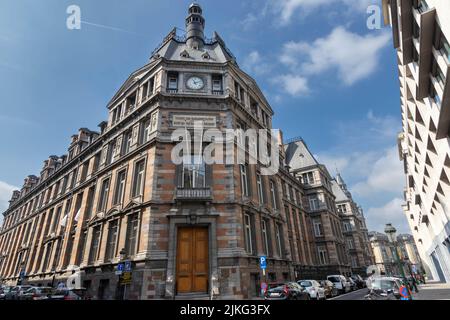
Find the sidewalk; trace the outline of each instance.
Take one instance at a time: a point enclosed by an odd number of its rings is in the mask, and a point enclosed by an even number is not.
[[[431,281],[424,285],[420,285],[419,289],[419,293],[413,293],[413,300],[450,300],[450,283],[440,283]]]

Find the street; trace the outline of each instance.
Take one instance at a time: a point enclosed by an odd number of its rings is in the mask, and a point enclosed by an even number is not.
[[[413,293],[413,300],[450,300],[450,284],[440,283],[432,281],[424,285],[419,285],[419,293]],[[364,300],[364,296],[368,293],[368,289],[366,288],[352,292],[333,298],[328,300]]]
[[[367,295],[368,291],[367,287],[362,289],[358,290],[341,295],[334,298],[328,299],[329,300],[364,300],[364,296]]]

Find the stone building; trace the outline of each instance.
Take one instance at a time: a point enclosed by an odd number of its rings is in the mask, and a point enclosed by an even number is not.
[[[379,273],[387,275],[401,275],[401,274],[395,254],[395,247],[389,240],[386,234],[375,232],[369,232],[370,245],[374,256],[375,261],[374,265],[378,267]],[[424,270],[419,254],[412,235],[406,234],[401,234],[397,236],[398,256],[400,259],[405,275],[409,275],[411,272],[422,273]]]
[[[361,207],[353,200],[352,196],[340,174],[337,174],[336,178],[331,181],[333,193],[336,197],[335,200],[338,212],[342,220],[343,232],[350,261],[352,272],[358,274],[365,274],[367,266],[373,265],[374,261],[369,243],[368,232],[363,211]]]
[[[398,62],[402,124],[403,129],[398,138],[399,156],[404,165],[405,178],[404,203],[403,208],[428,276],[441,281],[450,282],[450,210],[449,206],[450,190],[450,88],[448,75],[450,68],[450,2],[446,0],[383,0],[384,23],[392,25],[393,42]]]
[[[186,35],[179,36],[173,29],[152,54],[147,64],[132,73],[107,105],[109,115],[107,120],[99,124],[99,133],[83,128],[72,138],[67,155],[48,157],[39,177],[28,176],[21,190],[13,193],[0,234],[0,276],[6,283],[14,284],[20,281],[33,284],[54,285],[77,274],[91,297],[99,299],[201,298],[213,292],[218,298],[249,298],[259,295],[261,281],[275,282],[298,279],[305,276],[319,279],[331,274],[351,272],[339,215],[336,208],[329,174],[325,167],[315,163],[309,168],[297,168],[290,149],[284,150],[281,132],[276,135],[272,129],[273,111],[255,81],[239,68],[235,58],[217,33],[209,40],[204,35],[205,20],[199,4],[191,4],[186,21]],[[261,130],[278,143],[276,152],[279,170],[270,175],[262,174],[267,165],[259,160],[254,163],[254,142],[247,129]],[[224,155],[244,153],[243,163],[207,163],[202,156],[212,141],[219,144],[222,138],[232,148],[223,150]],[[132,280],[125,284],[116,273],[118,265],[129,260],[132,270]],[[259,256],[267,256],[267,269],[264,277],[259,265]],[[205,129],[216,129],[214,137],[198,132],[199,124]],[[185,153],[180,163],[173,162],[181,144]],[[186,135],[199,138],[192,143],[179,143]],[[230,139],[221,133],[231,129],[235,134]],[[313,171],[318,181],[306,180]]]
[[[294,277],[292,259],[298,265],[312,264],[307,245],[306,229],[289,240],[293,225],[286,226],[287,219],[294,219],[304,227],[307,223],[300,201],[302,194],[300,183],[285,173],[283,179],[290,182],[298,199],[285,206],[280,175],[261,175],[259,164],[207,164],[197,158],[204,148],[194,145],[182,165],[174,165],[171,156],[174,145],[171,136],[175,129],[182,128],[193,134],[195,121],[201,121],[206,128],[227,129],[262,129],[270,132],[273,111],[253,79],[242,71],[218,34],[209,40],[203,34],[205,23],[200,5],[192,4],[186,19],[187,35],[179,37],[174,28],[154,52],[146,65],[131,74],[108,105],[109,119],[101,124],[99,133],[83,129],[73,137],[67,156],[46,159],[40,178],[29,176],[20,192],[14,192],[0,236],[0,244],[2,255],[1,276],[8,281],[15,282],[23,270],[29,283],[54,283],[65,279],[72,274],[70,266],[80,266],[83,284],[96,299],[123,298],[123,290],[115,273],[120,258],[132,261],[132,282],[126,290],[127,299],[169,298],[175,295],[206,295],[213,289],[222,298],[245,298],[258,294],[261,280],[258,256],[268,256],[267,281],[283,281]],[[239,136],[233,144],[235,150],[242,147],[248,151],[249,140]],[[290,249],[301,250],[301,254],[293,253]]]
[[[320,266],[317,272],[323,277],[334,272],[340,274],[351,274],[351,269],[350,260],[347,252],[344,234],[342,228],[342,221],[336,206],[335,197],[332,187],[332,178],[326,167],[318,162],[308,148],[305,142],[301,139],[296,139],[285,144],[286,159],[286,163],[290,171],[296,178],[300,180],[304,187],[305,199],[305,205],[308,209],[311,223],[315,246],[315,265]]]

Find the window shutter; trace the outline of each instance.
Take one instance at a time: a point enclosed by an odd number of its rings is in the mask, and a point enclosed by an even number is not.
[[[213,166],[208,164],[206,164],[205,167],[205,171],[206,187],[212,187],[213,185]]]
[[[176,165],[175,174],[175,185],[179,188],[183,187],[182,183],[183,165],[184,164],[178,164],[180,165]]]

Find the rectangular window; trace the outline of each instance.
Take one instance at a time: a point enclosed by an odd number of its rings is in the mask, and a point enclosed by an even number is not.
[[[122,156],[128,154],[128,151],[129,153],[132,142],[132,130],[128,130],[128,131],[124,133],[122,143],[122,147],[121,154]]]
[[[87,231],[83,231],[82,233],[81,231],[80,237],[78,251],[76,259],[76,263],[79,267],[83,261],[87,237]]]
[[[101,152],[98,152],[94,157],[94,161],[93,168],[92,172],[94,173],[98,170],[101,156]]]
[[[96,186],[95,185],[91,187],[90,187],[88,192],[88,196],[86,205],[86,209],[85,214],[84,216],[88,218],[92,217],[93,211],[94,198],[95,194],[95,190]]]
[[[57,208],[55,216],[53,217],[53,221],[52,226],[50,232],[51,233],[55,233],[57,231],[57,227],[60,219],[62,210],[62,206],[61,206]],[[52,210],[51,213],[53,212]]]
[[[222,90],[222,76],[220,75],[213,75],[212,78],[212,88],[213,92],[221,92]]]
[[[283,250],[282,241],[282,237],[281,226],[278,224],[276,224],[275,227],[275,232],[277,248],[277,252],[279,257],[283,257],[283,255],[282,248]]]
[[[107,165],[111,164],[113,159],[114,151],[114,150],[116,147],[116,142],[115,140],[111,142],[110,142],[107,149],[106,164]]]
[[[262,178],[262,177],[258,172],[257,177],[257,183],[258,193],[258,197],[260,204],[264,204],[265,200],[264,197],[263,185]]]
[[[249,214],[245,214],[244,217],[244,222],[245,242],[245,248],[247,252],[247,253],[251,254],[253,253],[252,228],[251,218]]]
[[[318,247],[319,260],[319,264],[322,265],[328,264],[327,263],[327,251],[325,247]]]
[[[316,237],[320,237],[323,236],[323,231],[322,224],[320,218],[317,218],[313,220],[313,223],[314,233]]]
[[[134,214],[128,217],[127,229],[126,246],[126,251],[127,255],[131,256],[135,255],[137,248],[138,233],[139,223],[138,214]]]
[[[116,253],[116,247],[118,231],[118,222],[116,219],[115,221],[111,221],[109,224],[108,236],[105,261],[110,261],[115,257]]]
[[[304,173],[303,176],[303,183],[307,185],[310,185],[315,183],[314,172],[307,172],[309,173]]]
[[[274,210],[277,210],[278,207],[277,204],[276,187],[273,181],[271,179],[270,182],[270,187],[272,202],[272,206]]]
[[[110,184],[110,180],[109,179],[105,179],[102,183],[101,189],[100,192],[100,196],[97,209],[98,212],[104,212],[106,209],[107,202]]]
[[[171,90],[177,90],[178,88],[178,73],[168,73],[168,89]]]
[[[246,165],[240,165],[241,181],[241,187],[242,195],[246,197],[250,196],[249,195],[249,190],[248,171],[248,166]]]
[[[101,232],[101,228],[102,227],[98,226],[93,229],[91,248],[89,254],[89,264],[93,264],[97,259],[100,243]]]
[[[86,180],[87,176],[88,169],[89,165],[89,161],[85,162],[82,166],[82,169],[80,179],[80,183],[84,182]]]
[[[46,251],[44,260],[43,265],[42,271],[45,272],[46,272],[49,264],[50,259],[50,255],[52,251],[52,243],[49,243],[46,247]]]
[[[143,144],[149,141],[151,130],[151,119],[145,119],[141,124],[141,131],[140,140],[140,144]]]
[[[141,160],[135,164],[133,177],[132,196],[132,197],[136,197],[142,195],[143,193],[144,180],[145,168],[145,160]]]
[[[318,195],[312,195],[314,196],[310,196],[309,199],[310,210],[313,211],[319,210],[320,206],[318,197],[316,196]]]
[[[266,220],[262,220],[261,228],[263,243],[263,249],[265,254],[268,255],[269,255],[269,238],[267,224]]]
[[[183,158],[182,177],[182,185],[185,189],[189,189],[202,188],[206,187],[206,165],[203,160],[202,156],[188,156]]]
[[[353,239],[349,238],[348,240],[347,238],[347,244],[349,250],[354,249],[354,243]]]
[[[122,203],[124,194],[126,178],[126,172],[127,171],[123,170],[117,174],[116,187],[115,191],[113,204],[116,205]]]
[[[76,169],[72,171],[72,173],[71,184],[70,189],[73,189],[75,186],[77,179],[77,177],[78,169]]]

